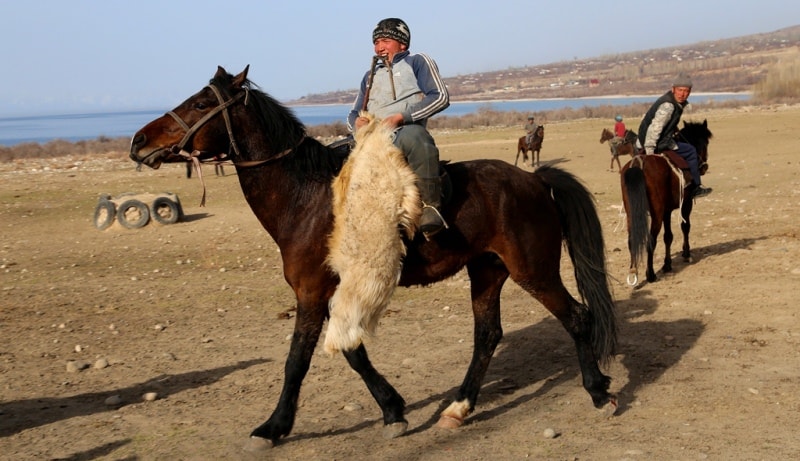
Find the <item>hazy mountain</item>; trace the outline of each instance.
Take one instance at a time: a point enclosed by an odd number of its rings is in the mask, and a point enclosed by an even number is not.
[[[695,92],[746,92],[765,75],[771,65],[787,59],[798,59],[800,40],[800,25],[771,32],[713,41],[699,42],[695,44],[602,56],[596,58],[566,61],[534,66],[516,67],[496,71],[445,77],[452,101],[477,100],[506,100],[536,98],[577,97],[592,97],[608,95],[625,95],[656,94],[668,89],[672,78],[682,71],[692,75]],[[358,91],[354,88],[350,90],[308,95],[289,104],[350,104]]]

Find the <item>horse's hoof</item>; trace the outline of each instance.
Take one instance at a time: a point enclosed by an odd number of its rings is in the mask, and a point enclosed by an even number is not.
[[[446,415],[441,415],[439,420],[436,426],[440,428],[449,429],[456,429],[463,425],[463,419],[452,416]]]
[[[407,431],[408,423],[404,421],[401,421],[390,424],[383,426],[382,432],[383,438],[388,440],[396,438],[403,435]]]
[[[274,447],[274,443],[271,440],[260,437],[255,436],[251,436],[248,440],[244,447],[244,451],[252,453],[257,453],[269,451],[270,449]]]
[[[616,397],[611,397],[608,402],[598,409],[598,410],[602,417],[607,418],[614,416],[618,408],[618,403]]]

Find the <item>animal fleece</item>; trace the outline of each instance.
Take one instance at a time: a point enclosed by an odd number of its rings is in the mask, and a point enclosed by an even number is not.
[[[421,213],[421,201],[416,183],[417,177],[401,152],[392,142],[392,130],[370,115],[361,113],[371,121],[357,131],[355,137],[356,145],[333,184],[334,229],[329,239],[328,265],[340,278],[340,282],[329,303],[330,317],[323,348],[330,354],[357,348],[365,338],[374,336],[378,322],[386,308],[398,283],[406,250],[399,228],[411,239],[416,231]]]

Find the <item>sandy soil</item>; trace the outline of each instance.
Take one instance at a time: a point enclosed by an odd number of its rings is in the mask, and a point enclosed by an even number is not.
[[[618,174],[609,171],[608,148],[597,141],[606,120],[586,120],[547,125],[542,156],[579,175],[595,194],[606,237],[609,267],[621,325],[619,354],[607,371],[621,403],[616,417],[600,418],[582,387],[572,341],[544,308],[510,282],[503,293],[504,338],[487,374],[477,407],[460,430],[436,429],[437,416],[459,386],[471,354],[472,328],[467,277],[463,274],[428,288],[399,289],[369,349],[375,366],[395,385],[408,402],[409,433],[399,439],[382,440],[380,412],[361,381],[340,358],[317,353],[304,383],[294,432],[266,455],[266,459],[312,459],[467,460],[490,459],[603,460],[794,459],[800,451],[797,429],[800,418],[800,328],[796,305],[800,275],[797,217],[800,213],[800,170],[798,159],[800,106],[689,113],[684,118],[706,120],[714,134],[706,183],[714,194],[699,200],[692,215],[694,262],[684,263],[673,246],[675,272],[632,290],[625,284],[628,262]],[[277,401],[293,320],[293,295],[283,281],[278,250],[247,208],[234,173],[218,178],[207,168],[208,206],[200,209],[200,182],[184,178],[182,165],[137,173],[122,153],[113,159],[60,159],[0,165],[0,287],[0,458],[11,460],[240,460],[247,434],[269,416]],[[140,230],[94,228],[91,219],[99,195],[167,191],[180,195],[187,219],[172,225],[150,224]],[[444,159],[496,157],[513,163],[519,128],[436,134]],[[569,263],[562,272],[574,294]],[[157,394],[152,402],[142,398],[149,391]]]

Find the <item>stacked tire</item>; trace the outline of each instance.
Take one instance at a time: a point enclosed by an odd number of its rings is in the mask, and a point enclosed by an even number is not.
[[[137,229],[145,226],[152,220],[164,225],[176,223],[184,216],[180,201],[176,195],[171,193],[153,194],[138,194],[126,193],[114,198],[109,195],[101,195],[94,211],[94,226],[100,230],[109,229],[115,222],[127,229]]]

